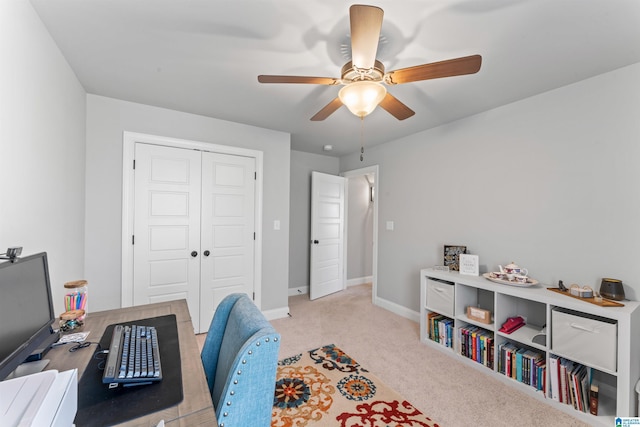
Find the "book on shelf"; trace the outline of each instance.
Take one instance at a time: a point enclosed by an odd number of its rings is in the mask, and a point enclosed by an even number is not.
[[[527,385],[531,385],[530,376],[530,371],[531,357],[530,355],[531,351],[525,349],[522,355],[522,365],[521,382]]]
[[[560,401],[567,404],[571,404],[570,389],[569,384],[567,380],[567,366],[568,362],[567,360],[560,358],[560,384],[561,388],[560,393]]]
[[[551,388],[550,392],[552,400],[560,402],[560,377],[559,358],[553,355],[549,356],[550,373],[549,371],[550,379],[550,384]]]
[[[544,396],[549,398],[549,394],[547,386],[547,368],[546,363],[543,363],[541,372],[542,378],[542,389],[544,392]]]
[[[585,412],[588,408],[588,392],[587,388],[590,381],[590,370],[583,365],[551,354],[549,358],[549,372],[550,386],[549,391],[553,400],[572,406],[577,410]],[[538,358],[536,365],[542,366],[544,361]],[[538,371],[536,375],[539,378],[542,372]]]
[[[544,377],[546,373],[546,369],[545,354],[525,347],[521,347],[507,341],[502,343],[498,347],[498,371],[508,377],[539,390],[544,390]]]
[[[504,342],[499,345],[499,371],[503,374],[508,377],[512,377],[512,372],[514,368],[512,368],[512,354],[517,350],[515,346],[510,342]]]
[[[511,343],[510,343],[507,349],[506,360],[507,358],[507,363],[508,367],[507,376],[513,378],[516,369],[514,361],[514,356],[517,350],[517,348]]]
[[[431,311],[427,316],[428,338],[433,341],[441,344],[447,347],[453,347],[453,320],[443,315]]]
[[[429,333],[428,335],[430,340],[438,342],[439,337],[437,334],[437,321],[442,318],[444,318],[444,316],[438,313],[434,312],[430,312],[427,316],[428,320]]]
[[[572,373],[572,377],[576,391],[577,409],[583,412],[587,412],[589,409],[589,389],[588,391],[589,372],[590,368],[588,368],[584,365],[578,364]]]
[[[509,346],[509,344],[505,345],[503,345],[503,351],[502,356],[504,368],[504,372],[505,376],[510,377],[511,371],[511,365],[510,367],[511,354]]]
[[[490,350],[489,363],[490,363],[489,367],[493,369],[495,361],[494,358],[495,360],[495,339],[494,337],[490,337]]]
[[[547,395],[546,386],[546,363],[543,357],[535,362],[536,370],[535,368],[536,374],[536,389],[544,392],[545,396]]]
[[[592,415],[597,415],[598,411],[598,398],[599,388],[597,385],[593,384],[590,387],[590,401],[589,410]]]
[[[536,353],[531,350],[527,350],[523,355],[525,367],[524,376],[523,374],[524,383],[531,386],[535,383],[533,378],[535,370],[535,364],[534,366],[535,361]]]
[[[470,358],[475,361],[476,360],[477,348],[476,338],[478,329],[476,327],[471,333],[471,356]]]
[[[571,378],[575,396],[574,396],[576,404],[575,406],[578,411],[583,411],[583,399],[582,395],[581,386],[580,374],[583,367],[577,366],[571,374],[570,377]]]
[[[451,337],[453,326],[453,320],[448,318],[444,318],[439,321],[438,329],[439,331],[439,342],[444,346],[448,347],[452,347],[452,341]]]
[[[570,377],[571,372],[574,368],[574,364],[569,360],[562,358],[560,360],[560,379],[562,387],[563,397],[563,402],[569,405],[576,407],[573,391],[572,383]]]
[[[586,372],[590,370],[591,368],[584,367],[584,372],[580,379],[582,396],[583,408],[582,407],[583,412],[589,412],[590,408],[590,399],[589,380],[588,376]]]
[[[544,357],[545,357],[542,353],[536,352],[532,352],[530,359],[530,371],[529,376],[530,380],[530,384],[539,390],[541,389],[539,386],[541,376],[539,374],[541,364],[544,363]]]
[[[472,358],[475,349],[474,344],[473,335],[479,328],[475,326],[470,325],[459,328],[461,335],[461,342],[462,344],[460,352],[461,355],[468,358]]]
[[[522,382],[527,385],[533,385],[532,376],[532,368],[533,360],[535,356],[535,352],[531,350],[526,349],[522,355],[523,363]]]
[[[460,343],[458,348],[461,355],[493,369],[493,364],[494,338],[491,332],[474,325],[458,327],[457,336]]]
[[[522,348],[521,348],[516,351],[516,380],[520,382],[524,381],[523,380],[523,357],[522,357],[526,349]]]

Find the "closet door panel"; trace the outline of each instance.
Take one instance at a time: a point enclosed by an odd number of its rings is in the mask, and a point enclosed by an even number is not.
[[[200,321],[201,329],[208,327],[216,307],[225,296],[232,293],[246,293],[253,299],[254,287],[255,205],[255,158],[205,152],[202,155],[202,228],[201,291]]]
[[[134,305],[139,305],[177,299],[186,299],[193,317],[199,313],[200,265],[200,240],[201,154],[196,151],[141,143],[137,143],[135,149],[136,167],[135,171],[134,234]],[[192,256],[193,251],[198,252],[197,256]]]

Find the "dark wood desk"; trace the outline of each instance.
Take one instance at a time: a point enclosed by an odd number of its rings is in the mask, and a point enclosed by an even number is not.
[[[154,413],[148,414],[122,424],[120,426],[155,426],[160,420],[164,420],[167,426],[182,426],[186,427],[202,425],[211,426],[217,425],[216,417],[201,361],[200,354],[186,301],[180,300],[98,312],[89,312],[87,316],[83,331],[90,331],[87,341],[98,342],[108,325],[112,324],[172,314],[176,315],[182,367],[183,401],[177,405]],[[72,353],[68,351],[70,345],[63,345],[52,349],[45,355],[50,362],[46,369],[56,369],[60,371],[77,368],[79,380],[95,350],[93,346]]]

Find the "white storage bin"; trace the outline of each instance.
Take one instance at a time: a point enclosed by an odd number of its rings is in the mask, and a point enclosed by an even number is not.
[[[442,281],[435,279],[428,278],[426,286],[427,290],[426,302],[426,306],[428,310],[437,312],[449,317],[454,317],[454,284],[450,282]]]
[[[587,364],[593,367],[616,372],[617,366],[617,321],[557,307],[552,310],[552,336],[552,352],[577,362]]]

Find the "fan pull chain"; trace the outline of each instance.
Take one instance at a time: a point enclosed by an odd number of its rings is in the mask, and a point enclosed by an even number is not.
[[[361,148],[360,161],[362,162],[364,158],[363,156],[364,152],[364,117],[365,116],[361,117],[361,132],[360,136],[361,144]]]

